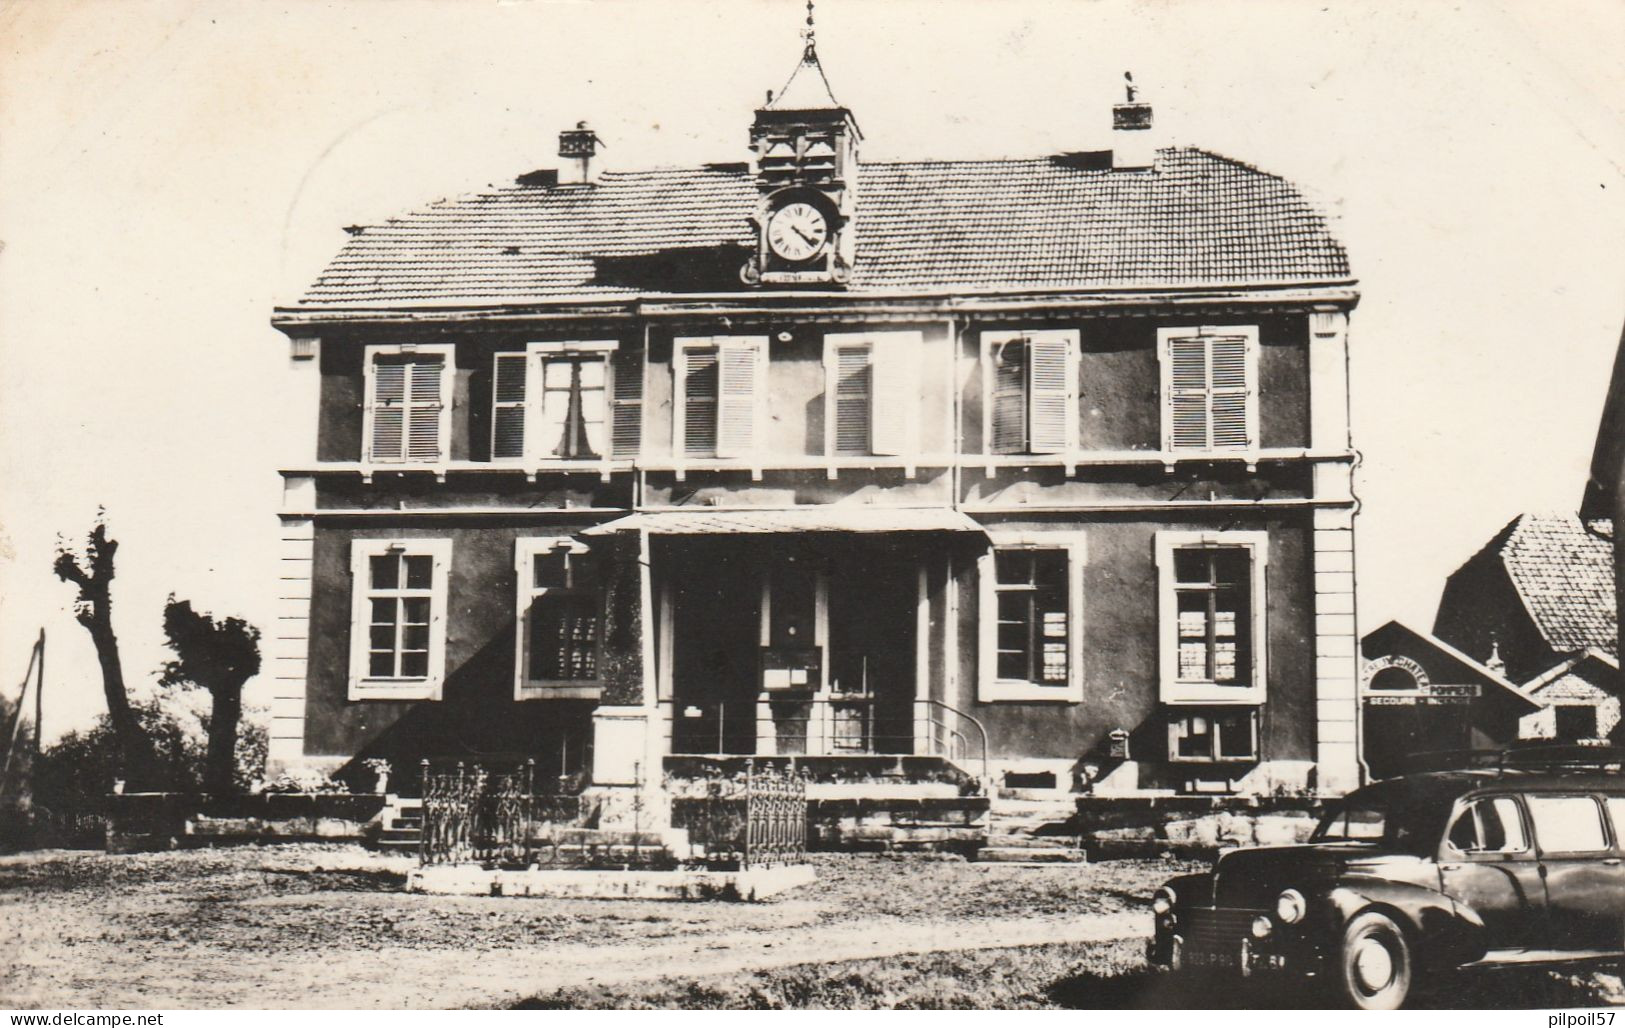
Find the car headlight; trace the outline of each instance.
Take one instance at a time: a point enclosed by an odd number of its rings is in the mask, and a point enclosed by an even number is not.
[[[1270,919],[1264,915],[1259,915],[1252,920],[1251,927],[1251,932],[1254,937],[1260,939],[1266,938],[1273,932],[1273,925]]]
[[[1294,924],[1302,920],[1306,913],[1307,908],[1305,899],[1301,893],[1293,889],[1287,889],[1280,894],[1276,903],[1276,916],[1283,924]]]
[[[1173,909],[1177,899],[1176,895],[1172,889],[1166,886],[1157,890],[1152,897],[1151,906],[1156,915],[1168,915]]]

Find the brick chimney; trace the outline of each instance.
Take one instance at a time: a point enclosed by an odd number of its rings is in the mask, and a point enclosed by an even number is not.
[[[593,158],[602,142],[590,128],[586,121],[579,121],[574,128],[560,132],[558,155],[568,161],[574,160],[575,164],[573,168],[568,164],[564,173],[559,177],[562,184],[591,184],[594,180]]]
[[[1126,102],[1114,105],[1112,111],[1113,119],[1112,166],[1115,170],[1150,169],[1155,162],[1156,144],[1153,133],[1153,110],[1150,104],[1138,100],[1139,88],[1134,84],[1131,72],[1125,72]]]

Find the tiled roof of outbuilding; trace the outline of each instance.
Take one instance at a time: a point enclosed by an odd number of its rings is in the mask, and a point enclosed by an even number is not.
[[[1613,549],[1611,540],[1592,531],[1575,515],[1523,514],[1494,538],[1489,547],[1500,559],[1542,636],[1557,652],[1575,652],[1595,647],[1609,653],[1618,653]]]
[[[848,291],[1232,286],[1348,281],[1350,274],[1345,250],[1329,231],[1325,217],[1284,179],[1197,148],[1160,150],[1153,171],[1113,170],[1072,158],[874,163],[861,165],[856,210],[857,256]],[[672,292],[745,290],[736,274],[752,241],[747,219],[757,199],[753,179],[743,164],[603,174],[594,186],[513,185],[434,204],[355,233],[300,301],[302,308],[476,306],[540,302],[572,296],[611,299]]]

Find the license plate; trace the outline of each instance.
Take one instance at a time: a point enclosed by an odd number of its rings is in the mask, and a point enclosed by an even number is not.
[[[1176,944],[1176,951],[1172,962],[1174,967],[1188,969],[1200,968],[1211,969],[1239,970],[1245,966],[1245,943],[1233,951],[1224,951],[1192,948],[1187,945]]]

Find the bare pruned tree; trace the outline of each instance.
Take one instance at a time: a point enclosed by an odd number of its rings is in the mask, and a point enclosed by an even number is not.
[[[218,798],[233,791],[237,734],[242,712],[242,692],[247,681],[260,671],[259,630],[240,618],[230,617],[217,620],[211,615],[194,611],[189,601],[179,600],[171,593],[164,611],[164,630],[169,648],[176,654],[176,659],[163,664],[160,683],[167,686],[197,685],[209,691],[212,703],[208,726],[208,743],[204,780],[205,791]]]
[[[117,639],[112,625],[110,585],[114,577],[118,542],[108,536],[104,510],[100,511],[82,551],[77,552],[59,538],[53,569],[60,579],[75,585],[78,591],[74,606],[75,619],[86,628],[94,644],[101,673],[109,717],[118,745],[118,765],[121,775],[136,788],[151,787],[156,761],[152,746],[131,709],[122,671]]]

